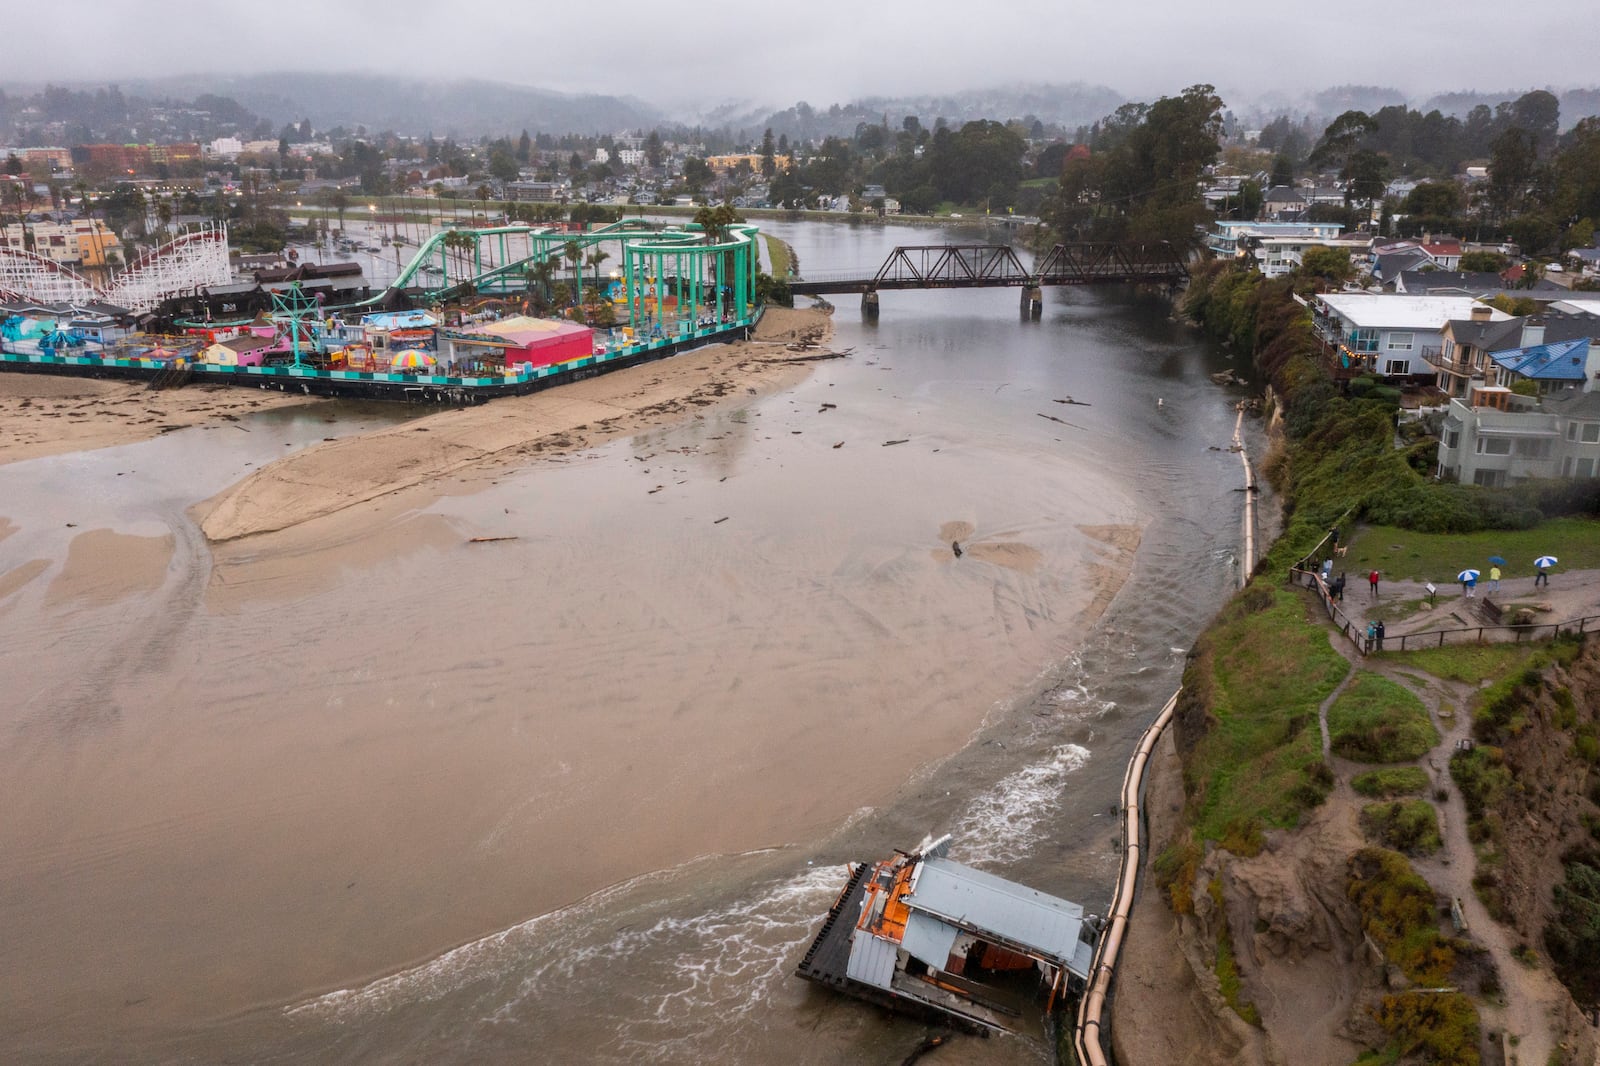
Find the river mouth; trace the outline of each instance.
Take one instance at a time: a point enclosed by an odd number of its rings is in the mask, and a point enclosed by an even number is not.
[[[179,626],[114,665],[115,719],[68,735],[2,724],[33,739],[7,752],[8,853],[22,856],[4,906],[32,979],[6,989],[4,1028],[43,1060],[104,1040],[148,1060],[252,1049],[247,1058],[515,1060],[534,1045],[565,1061],[688,1061],[707,1053],[897,1062],[907,1029],[809,990],[789,972],[840,882],[841,865],[949,829],[956,858],[1102,908],[1117,863],[1110,816],[1128,744],[1173,688],[1188,642],[1232,586],[1238,541],[1237,459],[1226,453],[1234,396],[1206,376],[1227,362],[1165,320],[1166,304],[1128,293],[1052,293],[1042,323],[1018,321],[1014,293],[887,296],[875,325],[838,311],[834,347],[854,350],[792,390],[518,471],[405,516],[310,580],[221,598],[204,569]],[[5,613],[8,677],[28,661],[45,696],[72,679],[73,657],[48,653],[64,633],[116,632],[124,609],[170,614],[142,586],[105,604],[83,597],[38,612],[53,629]],[[829,227],[794,235],[807,267],[870,250],[894,234]]]

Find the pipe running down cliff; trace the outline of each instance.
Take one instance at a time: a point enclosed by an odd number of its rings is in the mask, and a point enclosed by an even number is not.
[[[1180,689],[1168,701],[1157,718],[1144,732],[1126,772],[1121,794],[1122,828],[1124,840],[1123,858],[1106,927],[1096,951],[1079,1011],[1073,1045],[1081,1066],[1110,1066],[1102,1038],[1103,1022],[1114,972],[1133,906],[1139,871],[1143,862],[1145,845],[1142,838],[1143,820],[1141,804],[1145,770],[1166,727],[1175,713]]]
[[[1105,930],[1100,938],[1080,1004],[1074,1037],[1074,1050],[1080,1066],[1111,1066],[1102,1035],[1115,968],[1133,908],[1139,874],[1145,858],[1144,819],[1141,804],[1145,772],[1157,744],[1174,715],[1181,688],[1171,696],[1156,719],[1146,728],[1128,765],[1121,794],[1122,834],[1124,842],[1122,861]],[[1231,443],[1241,459],[1245,480],[1243,517],[1243,557],[1237,573],[1240,589],[1248,583],[1255,565],[1256,489],[1255,475],[1241,435],[1244,407],[1240,407]]]

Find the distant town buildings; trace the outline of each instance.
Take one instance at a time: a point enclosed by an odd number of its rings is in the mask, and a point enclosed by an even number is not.
[[[50,222],[10,223],[0,229],[0,244],[13,249],[28,251],[59,265],[99,268],[120,262],[121,246],[115,236],[100,219],[79,219],[63,223]]]

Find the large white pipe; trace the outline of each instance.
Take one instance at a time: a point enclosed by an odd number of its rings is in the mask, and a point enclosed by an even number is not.
[[[1087,987],[1080,1003],[1075,1040],[1079,1061],[1086,1066],[1109,1066],[1101,1035],[1110,985],[1131,912],[1144,848],[1141,838],[1140,794],[1143,788],[1145,770],[1164,731],[1174,715],[1181,690],[1174,693],[1156,719],[1144,732],[1126,772],[1121,797],[1124,845],[1123,856],[1106,929],[1102,934],[1091,968]]]

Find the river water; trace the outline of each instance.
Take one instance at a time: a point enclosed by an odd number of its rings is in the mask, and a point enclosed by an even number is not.
[[[1019,317],[1015,289],[885,294],[876,322],[840,297],[831,360],[795,389],[473,486],[408,516],[414,535],[350,549],[316,587],[251,596],[229,588],[183,509],[276,455],[333,434],[325,413],[246,422],[247,433],[182,431],[139,446],[0,466],[0,577],[26,564],[60,573],[0,600],[1,751],[0,1041],[18,1061],[507,1062],[901,1062],[926,1029],[810,987],[791,972],[842,882],[844,865],[950,831],[953,857],[1103,911],[1117,872],[1112,807],[1134,739],[1176,686],[1187,647],[1238,581],[1242,472],[1228,446],[1240,393],[1210,382],[1230,360],[1173,322],[1162,298],[1121,289],[1048,291],[1041,321]],[[74,591],[66,521],[175,545],[150,588]],[[877,264],[893,246],[975,238],[926,228],[774,224],[812,274]],[[940,1051],[948,1062],[1048,1061],[1042,1042],[995,1038]],[[490,565],[439,529],[518,535]]]

